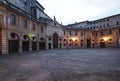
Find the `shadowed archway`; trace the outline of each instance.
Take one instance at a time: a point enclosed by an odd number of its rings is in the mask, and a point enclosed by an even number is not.
[[[58,35],[59,34],[55,33],[53,35],[53,48],[58,48]]]
[[[19,35],[16,33],[11,33],[10,35],[11,39],[9,41],[9,53],[18,53],[19,49]]]

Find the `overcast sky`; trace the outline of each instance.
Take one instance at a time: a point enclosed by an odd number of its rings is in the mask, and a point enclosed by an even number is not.
[[[56,16],[56,20],[61,23],[62,22],[64,24],[71,24],[75,22],[79,22],[89,20],[95,20],[101,18],[102,18],[113,15],[118,14],[120,14],[120,0],[38,0],[38,3],[39,1],[41,5],[45,8],[45,12],[53,19],[54,14]]]

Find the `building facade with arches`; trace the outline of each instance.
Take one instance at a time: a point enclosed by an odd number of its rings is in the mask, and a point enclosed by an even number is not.
[[[112,48],[110,47],[119,48],[120,46],[120,14],[104,18],[92,21],[85,21],[77,23],[71,24],[64,26],[56,21],[56,20],[55,16],[54,19],[50,18],[44,11],[44,7],[36,0],[15,0],[17,1],[11,0],[3,0],[1,1],[0,2],[0,54],[7,54],[18,53],[27,52],[44,50],[57,49],[76,48]]]

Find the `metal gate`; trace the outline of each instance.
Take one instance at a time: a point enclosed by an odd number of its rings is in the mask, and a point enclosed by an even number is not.
[[[19,43],[19,41],[17,40],[9,40],[9,53],[18,53]]]
[[[23,41],[22,44],[22,50],[23,52],[28,51],[29,51],[29,41]]]
[[[40,50],[44,50],[45,48],[45,42],[39,42],[39,48]]]
[[[100,42],[100,48],[105,48],[105,42]]]
[[[58,35],[59,34],[55,33],[53,35],[53,48],[58,48]]]
[[[91,40],[88,39],[87,42],[87,48],[91,48]]]
[[[36,51],[37,49],[37,42],[32,42],[32,51]]]

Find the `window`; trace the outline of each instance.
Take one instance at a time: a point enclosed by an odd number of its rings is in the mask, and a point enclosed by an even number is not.
[[[119,21],[117,21],[116,24],[119,25]]]
[[[98,36],[97,32],[96,31],[95,35]]]
[[[65,38],[64,41],[67,41]]]
[[[71,35],[71,31],[69,31],[70,36]]]
[[[109,30],[109,34],[112,34],[112,30]]]
[[[50,41],[51,41],[51,38],[47,39]]]
[[[105,24],[102,26],[105,27]]]
[[[33,9],[33,15],[36,19],[37,17],[37,10],[35,9]]]
[[[27,28],[27,20],[24,19],[23,22],[23,27],[26,28]]]
[[[109,26],[109,24],[106,25]]]
[[[16,16],[15,15],[11,15],[11,23],[12,25],[16,25]]]
[[[43,34],[44,30],[44,27],[42,25],[41,27],[41,31]]]
[[[35,30],[35,24],[32,24],[32,30]]]
[[[103,31],[101,31],[101,35],[103,35]]]
[[[75,35],[77,35],[77,31],[75,31]]]
[[[85,35],[83,34],[85,33],[81,32],[81,36]]]
[[[64,36],[66,34],[65,30],[64,32]]]
[[[59,41],[62,41],[62,39],[59,39]]]

